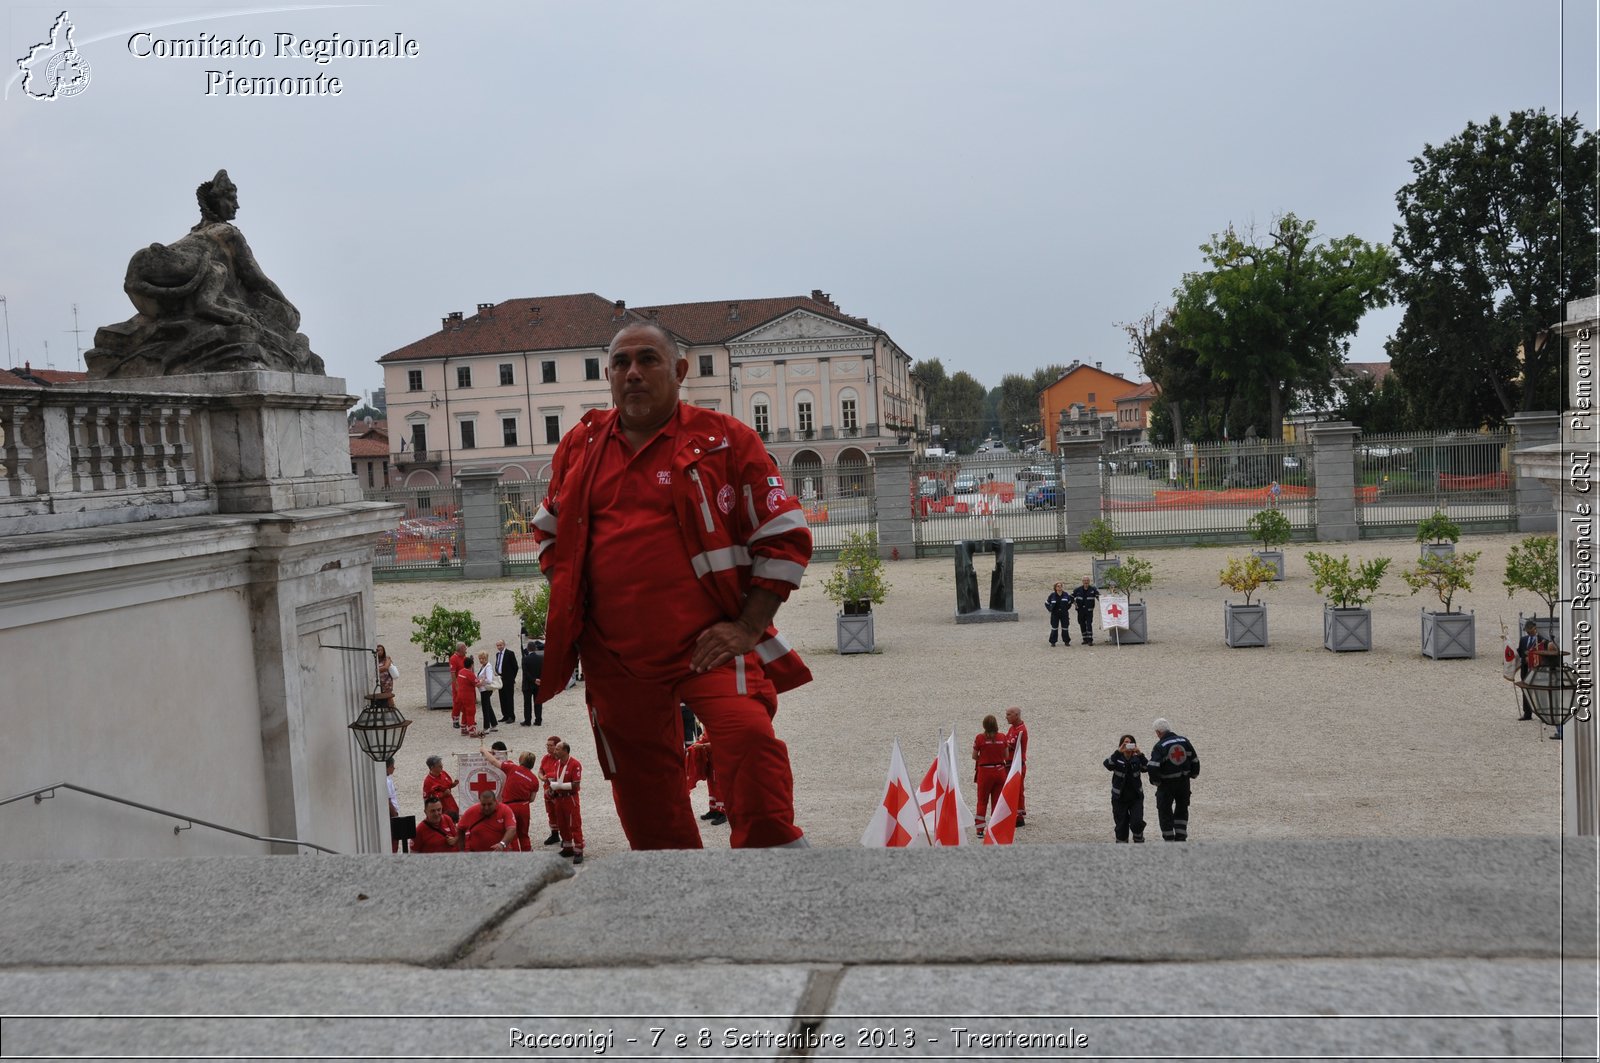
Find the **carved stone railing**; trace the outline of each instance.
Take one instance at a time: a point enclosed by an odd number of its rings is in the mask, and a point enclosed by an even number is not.
[[[162,518],[218,513],[267,512],[360,500],[360,491],[349,471],[348,437],[343,414],[350,402],[341,381],[283,373],[246,372],[70,384],[38,389],[0,388],[0,536],[66,530]]]

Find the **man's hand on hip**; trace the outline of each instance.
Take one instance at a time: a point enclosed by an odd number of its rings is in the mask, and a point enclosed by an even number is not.
[[[752,651],[760,640],[762,630],[752,631],[740,621],[724,621],[711,626],[702,632],[695,643],[691,666],[695,673],[704,673]]]

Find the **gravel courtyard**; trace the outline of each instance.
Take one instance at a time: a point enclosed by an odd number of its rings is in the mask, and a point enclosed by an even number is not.
[[[1100,764],[1123,731],[1150,749],[1152,720],[1163,715],[1194,742],[1203,766],[1194,788],[1190,830],[1193,839],[1465,836],[1560,833],[1560,746],[1538,722],[1517,722],[1513,688],[1502,677],[1501,631],[1514,632],[1517,615],[1543,609],[1533,596],[1508,597],[1501,583],[1506,552],[1520,535],[1464,538],[1460,550],[1482,550],[1473,591],[1458,595],[1456,608],[1477,611],[1477,659],[1432,662],[1419,652],[1419,610],[1439,603],[1409,593],[1396,573],[1417,554],[1410,540],[1287,546],[1287,580],[1266,587],[1270,646],[1230,650],[1222,641],[1222,603],[1231,593],[1217,585],[1217,571],[1242,545],[1133,551],[1154,563],[1156,583],[1148,593],[1150,644],[1118,648],[1100,631],[1093,646],[1050,647],[1043,601],[1053,581],[1075,582],[1087,572],[1087,554],[1018,554],[1018,623],[956,625],[953,562],[948,558],[890,562],[890,599],[876,610],[877,654],[840,656],[835,651],[834,608],[819,588],[832,562],[814,562],[804,585],[779,612],[779,627],[807,660],[816,680],[782,698],[776,724],[794,763],[797,817],[814,846],[856,846],[883,787],[891,739],[898,737],[915,781],[933,759],[940,728],[955,729],[962,758],[985,714],[1019,705],[1031,732],[1026,824],[1016,843],[1112,842],[1108,774]],[[424,757],[477,747],[448,726],[448,712],[423,708],[423,654],[409,640],[412,616],[439,604],[472,611],[484,627],[478,650],[517,641],[510,594],[517,581],[378,583],[376,594],[379,637],[401,665],[398,705],[414,721],[395,771],[404,813],[419,813]],[[1304,555],[1311,549],[1395,560],[1374,608],[1374,652],[1330,654],[1321,645],[1321,598],[1312,592]],[[540,749],[551,730],[569,741],[586,770],[585,832],[592,857],[626,849],[595,755],[580,687],[546,705],[544,729],[502,725],[497,735],[511,747]],[[726,845],[726,828],[705,827],[707,845]],[[1152,796],[1147,794],[1146,815],[1158,840]],[[707,807],[703,785],[694,793],[697,812]]]

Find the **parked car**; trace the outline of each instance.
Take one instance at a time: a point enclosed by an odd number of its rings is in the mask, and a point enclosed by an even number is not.
[[[1024,501],[1025,509],[1032,510],[1042,508],[1059,508],[1062,504],[1062,495],[1057,480],[1050,479],[1029,488],[1026,493]]]
[[[934,478],[924,478],[919,485],[919,495],[923,498],[936,498],[941,496],[943,492],[943,482]]]
[[[1301,467],[1300,459],[1291,455],[1286,455],[1283,459],[1283,468],[1290,470],[1295,470]]]
[[[968,474],[962,474],[957,476],[954,482],[954,492],[957,494],[972,493],[978,489],[978,483],[974,475]]]
[[[1018,482],[1029,482],[1042,481],[1054,476],[1054,470],[1050,465],[1036,464],[1025,468],[1018,473],[1016,478]]]

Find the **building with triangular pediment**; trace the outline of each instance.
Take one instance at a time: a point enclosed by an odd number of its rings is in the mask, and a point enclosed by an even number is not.
[[[913,441],[926,425],[925,403],[910,372],[911,359],[879,325],[843,312],[827,293],[814,289],[810,295],[634,307],[590,293],[479,304],[471,318],[457,312],[444,317],[439,331],[382,356],[395,484],[409,486],[448,484],[459,468],[496,469],[504,480],[543,480],[560,437],[587,411],[612,405],[603,366],[610,339],[628,322],[654,322],[673,336],[690,364],[681,394],[685,402],[731,414],[759,432],[781,465],[868,462],[874,449]]]

